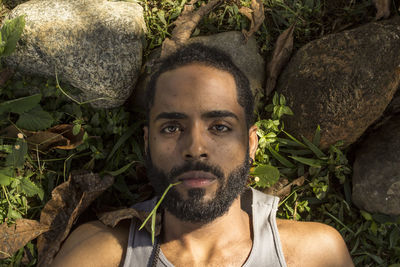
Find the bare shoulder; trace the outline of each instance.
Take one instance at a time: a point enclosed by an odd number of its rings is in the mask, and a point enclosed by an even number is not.
[[[332,227],[321,223],[309,222],[302,222],[277,219],[277,224],[284,254],[288,266],[339,266],[343,267],[348,266],[354,266],[345,243],[342,237],[338,231]]]
[[[69,266],[118,266],[122,263],[127,245],[129,232],[129,221],[123,221],[114,228],[109,227],[98,221],[94,221],[81,225],[72,232],[62,246],[55,259],[52,266],[68,267]]]

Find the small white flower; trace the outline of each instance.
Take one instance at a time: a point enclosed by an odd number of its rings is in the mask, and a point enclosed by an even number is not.
[[[20,139],[23,139],[24,137],[25,136],[21,133],[18,133],[17,137]]]
[[[254,178],[255,182],[259,182],[260,180],[261,179],[257,176]]]
[[[15,149],[18,150],[20,149],[20,145],[15,145]]]

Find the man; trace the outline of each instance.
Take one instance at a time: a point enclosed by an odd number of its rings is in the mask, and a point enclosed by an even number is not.
[[[223,52],[193,43],[165,59],[160,68],[153,76],[148,88],[148,124],[144,129],[148,176],[158,195],[162,194],[169,184],[181,182],[170,190],[163,201],[162,228],[153,247],[150,234],[144,230],[137,230],[141,223],[133,220],[131,226],[125,222],[113,229],[96,222],[85,224],[77,228],[68,239],[55,259],[54,266],[308,266],[353,266],[345,244],[339,233],[331,227],[317,223],[280,220],[275,218],[278,199],[260,192],[246,188],[247,176],[256,151],[258,142],[256,132],[257,128],[253,124],[253,99],[247,78]],[[149,211],[154,207],[156,199],[137,204],[136,208]]]

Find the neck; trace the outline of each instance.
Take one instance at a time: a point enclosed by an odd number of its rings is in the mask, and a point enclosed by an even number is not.
[[[197,253],[196,255],[206,254],[216,249],[227,248],[233,242],[241,242],[245,240],[251,242],[251,226],[250,219],[247,213],[241,209],[240,200],[239,196],[233,203],[229,209],[225,214],[211,222],[207,223],[199,223],[185,222],[180,220],[167,211],[165,211],[163,221],[163,241],[164,247],[172,246],[181,250],[191,251],[191,254]]]

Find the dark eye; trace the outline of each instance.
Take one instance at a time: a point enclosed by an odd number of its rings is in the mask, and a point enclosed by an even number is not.
[[[216,125],[215,125],[211,127],[211,129],[217,132],[225,132],[230,131],[230,128],[224,125],[220,124]]]
[[[164,133],[170,134],[178,132],[180,130],[181,130],[179,126],[173,125],[169,125],[171,126],[167,126],[163,128],[162,128],[161,132]]]

